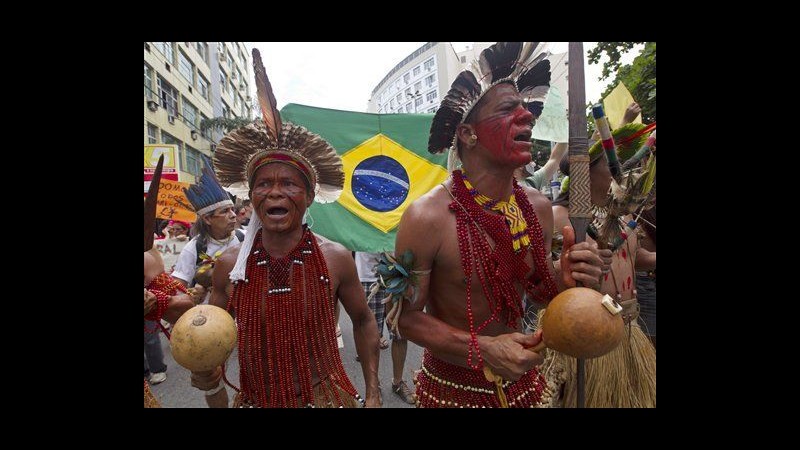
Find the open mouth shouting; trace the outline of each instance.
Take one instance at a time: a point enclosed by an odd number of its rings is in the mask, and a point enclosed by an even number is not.
[[[526,129],[526,130],[514,136],[514,141],[517,143],[524,143],[528,144],[533,145],[531,140],[532,134],[532,130],[530,129]]]
[[[283,219],[287,216],[289,212],[287,208],[283,207],[275,206],[276,207],[271,207],[267,209],[267,217],[272,220],[279,220]]]

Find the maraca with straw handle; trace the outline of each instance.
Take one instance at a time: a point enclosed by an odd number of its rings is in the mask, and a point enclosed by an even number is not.
[[[576,358],[593,358],[601,356],[613,350],[620,342],[624,334],[624,324],[621,314],[622,308],[612,297],[584,287],[567,288],[551,300],[546,309],[542,318],[542,341],[529,350],[536,352],[549,348]],[[493,373],[485,364],[483,369],[486,379],[496,384],[498,397],[502,407],[509,407],[502,388],[503,378]]]

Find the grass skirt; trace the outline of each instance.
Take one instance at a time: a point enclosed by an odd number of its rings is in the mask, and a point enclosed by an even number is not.
[[[656,352],[651,342],[635,322],[626,326],[626,333],[619,345],[609,353],[600,357],[586,360],[585,406],[592,408],[649,408],[656,407]],[[555,386],[562,385],[564,390],[561,396],[554,396],[550,399],[553,407],[577,407],[577,386],[576,359],[547,348],[542,369],[551,391],[555,392]]]

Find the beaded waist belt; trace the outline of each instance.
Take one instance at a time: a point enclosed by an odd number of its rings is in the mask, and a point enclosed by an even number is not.
[[[451,407],[479,408],[484,407],[501,407],[496,394],[495,384],[486,380],[482,371],[477,371],[448,363],[433,356],[426,350],[423,357],[423,365],[415,380],[419,402],[419,407],[434,407],[438,408]],[[507,381],[503,383],[503,388],[506,393],[510,407],[531,407],[538,406],[545,383],[544,379],[539,373],[537,369],[533,368],[515,382]]]

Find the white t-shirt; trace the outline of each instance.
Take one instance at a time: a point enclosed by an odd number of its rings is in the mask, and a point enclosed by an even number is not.
[[[189,283],[193,280],[197,269],[196,263],[197,259],[197,237],[195,237],[184,247],[179,256],[176,264],[174,270],[171,275]],[[222,245],[211,239],[208,240],[208,244],[206,254],[213,257],[216,252],[221,250],[223,252],[229,248],[239,244],[239,242],[234,234],[229,242]]]
[[[363,282],[373,282],[378,280],[372,269],[378,264],[380,255],[379,253],[360,252],[356,252],[355,259],[356,266],[360,281]]]

